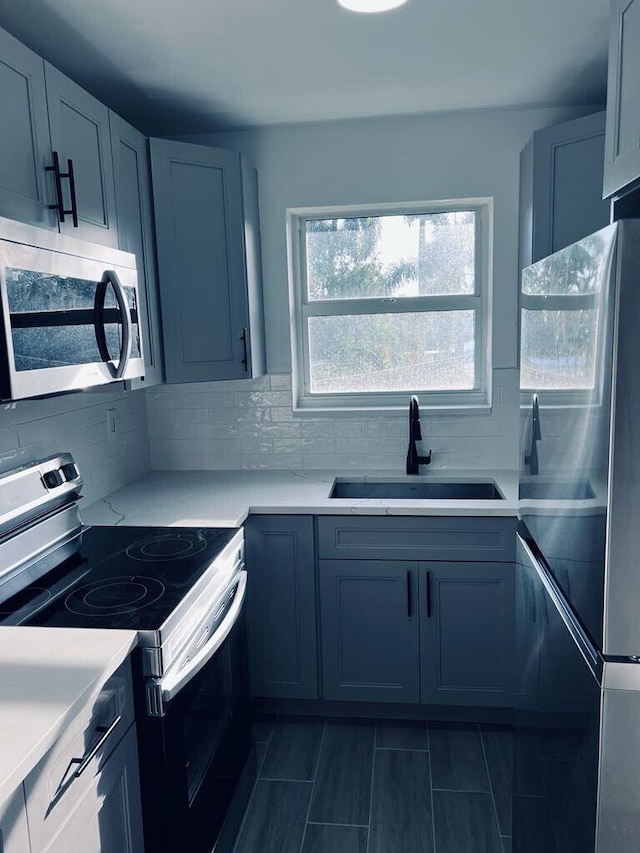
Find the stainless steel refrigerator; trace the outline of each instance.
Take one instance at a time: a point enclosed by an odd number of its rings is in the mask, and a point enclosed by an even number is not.
[[[622,220],[524,270],[520,300],[521,448],[516,603],[518,676],[515,717],[513,850],[517,853],[637,853],[640,849],[640,220]]]

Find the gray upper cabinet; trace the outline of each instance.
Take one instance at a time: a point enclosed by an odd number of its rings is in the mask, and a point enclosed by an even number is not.
[[[45,72],[51,143],[52,150],[58,153],[61,171],[66,174],[68,160],[72,161],[76,196],[78,224],[75,228],[71,215],[66,215],[59,226],[62,233],[110,246],[118,247],[118,239],[115,212],[115,198],[108,108],[102,104],[51,65],[45,62]],[[71,209],[70,180],[62,179],[62,190],[65,209]]]
[[[261,291],[261,273],[256,172],[235,152],[198,145],[151,138],[150,143],[167,382],[171,383],[244,378],[260,375],[265,369]]]
[[[495,563],[420,563],[421,661],[421,698],[424,703],[508,707],[513,702],[514,593],[514,565]]]
[[[30,853],[30,844],[23,787],[21,784],[8,799],[0,805],[0,853]]]
[[[143,319],[143,348],[145,363],[145,375],[143,379],[135,379],[129,383],[132,388],[149,387],[163,382],[162,343],[153,222],[153,215],[150,190],[150,169],[146,137],[111,111],[110,119],[111,145],[114,175],[118,241],[118,248],[136,254],[140,301],[139,310]]]
[[[640,179],[640,52],[637,47],[640,42],[640,0],[611,0],[608,85],[607,92],[607,122],[603,195],[607,197]]]
[[[308,516],[251,516],[245,524],[246,562],[248,570],[248,613],[251,671],[251,688],[253,696],[278,698],[318,698],[315,578],[313,529],[313,519]]]
[[[2,99],[3,125],[0,135],[0,215],[40,227],[57,229],[57,216],[48,207],[48,197],[53,191],[53,181],[48,182],[45,167],[51,165],[51,154],[43,64],[42,59],[4,31],[0,29],[0,91]]]
[[[408,561],[336,560],[321,560],[319,566],[319,580],[322,628],[322,647],[324,699],[415,703],[419,701],[419,623],[417,609],[417,564]]]
[[[519,262],[520,270],[575,242],[607,225],[610,220],[609,204],[602,199],[605,141],[605,113],[601,112],[538,130],[521,153],[520,172]]]

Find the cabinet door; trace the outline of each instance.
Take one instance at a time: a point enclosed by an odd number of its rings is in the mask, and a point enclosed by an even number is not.
[[[319,567],[323,663],[324,698],[334,700],[397,702],[417,702],[419,698],[419,636],[416,592],[417,566],[416,562],[353,560],[320,560]]]
[[[136,254],[140,304],[139,308],[142,318],[145,375],[143,379],[134,379],[129,383],[132,388],[149,387],[163,382],[162,347],[152,210],[150,190],[150,172],[146,137],[114,113],[110,111],[111,144],[114,174],[118,243],[118,248]]]
[[[30,853],[30,847],[23,786],[21,785],[0,807],[0,853]]]
[[[53,181],[48,182],[45,167],[51,165],[51,154],[45,90],[44,67],[42,59],[4,31],[0,29],[0,91],[2,95],[3,124],[0,136],[0,216],[55,230],[58,226],[55,212],[48,209],[49,189],[53,200]]]
[[[522,153],[521,158],[519,245],[520,265],[521,269],[573,243],[606,226],[610,220],[609,204],[600,197],[604,163],[605,131],[605,113],[601,112],[538,130]]]
[[[607,100],[607,120],[603,195],[607,197],[640,178],[640,52],[637,47],[640,42],[640,0],[612,0],[611,6]]]
[[[251,688],[253,696],[296,698],[318,698],[313,518],[306,516],[253,516],[245,524],[246,563],[248,568],[248,606],[251,676]]]
[[[42,853],[143,853],[143,843],[137,748],[134,725],[132,726],[91,784],[68,821],[57,835]]]
[[[66,215],[60,226],[61,233],[114,247],[118,245],[115,211],[115,198],[109,126],[109,111],[106,107],[52,66],[45,62],[45,70],[50,131],[52,149],[59,153],[61,172],[67,172],[67,160],[72,159],[75,181],[78,221],[78,227],[73,227],[72,216]],[[67,209],[71,206],[68,180],[63,179],[62,184],[64,202]]]
[[[252,375],[250,352],[251,348],[244,224],[242,173],[240,155],[235,152],[198,145],[151,139],[150,144],[167,382],[171,383],[223,379],[247,378]]]
[[[421,653],[421,698],[423,702],[456,705],[511,706],[513,698],[514,608],[514,564],[458,563],[420,563]]]

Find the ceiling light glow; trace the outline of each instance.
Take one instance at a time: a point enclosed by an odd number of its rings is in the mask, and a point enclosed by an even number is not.
[[[406,0],[338,0],[339,4],[348,10],[361,13],[375,13],[387,11],[399,7],[408,1]]]

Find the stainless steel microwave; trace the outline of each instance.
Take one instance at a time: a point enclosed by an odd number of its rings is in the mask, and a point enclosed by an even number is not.
[[[144,369],[135,255],[0,218],[0,317],[2,334],[0,341],[0,399],[8,400],[51,395],[143,376]]]

